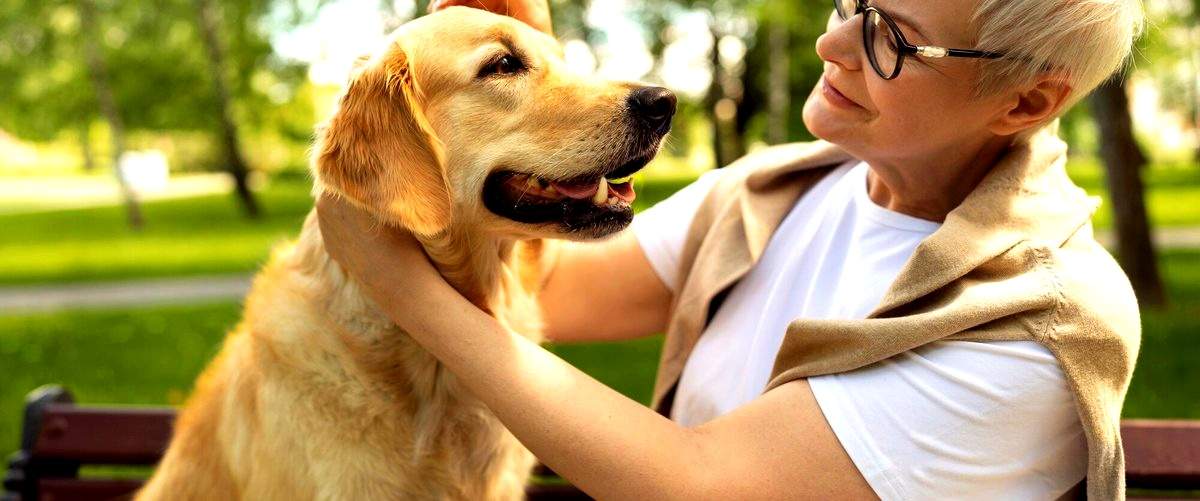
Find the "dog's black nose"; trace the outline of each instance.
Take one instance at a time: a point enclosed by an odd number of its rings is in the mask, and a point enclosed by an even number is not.
[[[671,120],[676,111],[677,99],[674,93],[667,89],[660,87],[643,87],[633,91],[629,96],[628,104],[633,116],[645,122],[650,129],[664,133],[669,129]]]

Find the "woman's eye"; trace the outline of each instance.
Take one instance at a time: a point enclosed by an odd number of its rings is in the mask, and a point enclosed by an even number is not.
[[[520,59],[511,55],[507,55],[488,65],[481,71],[480,76],[483,77],[494,75],[512,75],[527,69]]]

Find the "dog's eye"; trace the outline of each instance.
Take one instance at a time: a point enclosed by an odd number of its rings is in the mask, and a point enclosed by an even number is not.
[[[485,66],[480,72],[479,77],[485,77],[493,75],[510,75],[518,73],[526,69],[526,67],[520,59],[512,55],[506,55],[501,58]]]

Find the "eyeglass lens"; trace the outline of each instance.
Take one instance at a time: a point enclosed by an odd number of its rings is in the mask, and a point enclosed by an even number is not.
[[[857,8],[858,0],[835,0],[834,2],[837,11],[842,20],[847,20],[852,17],[857,13]]]
[[[871,65],[880,76],[886,79],[896,78],[900,64],[899,45],[892,27],[877,11],[871,10],[864,13],[863,37],[864,47]],[[859,0],[835,0],[834,4],[839,17],[844,21],[849,19],[858,13]]]
[[[868,58],[876,71],[884,78],[895,78],[900,60],[899,53],[899,44],[889,23],[876,11],[867,11],[864,21],[864,45],[868,54]]]

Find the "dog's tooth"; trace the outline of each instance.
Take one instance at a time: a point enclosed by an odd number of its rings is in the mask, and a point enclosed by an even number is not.
[[[610,205],[616,205],[618,200],[617,197],[613,196],[607,199],[607,204]]]
[[[543,193],[546,195],[552,196],[556,196],[558,193],[554,186],[553,185],[549,185],[544,189]]]
[[[532,176],[528,176],[526,183],[527,187],[534,189],[541,189],[538,179]]]
[[[609,189],[607,180],[601,176],[597,191],[592,199],[595,205],[602,205],[607,201]]]

